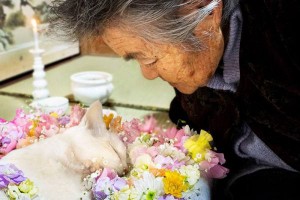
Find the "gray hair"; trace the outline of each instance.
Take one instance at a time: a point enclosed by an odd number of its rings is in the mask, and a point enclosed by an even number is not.
[[[91,37],[101,35],[104,29],[109,26],[126,27],[130,27],[132,31],[149,41],[187,45],[193,49],[198,49],[201,47],[200,42],[193,34],[195,28],[205,17],[211,13],[221,0],[213,0],[205,6],[197,10],[186,15],[180,15],[179,12],[182,6],[208,0],[54,0],[50,9],[52,14],[50,26],[51,31],[62,30],[69,39],[79,39],[83,37]],[[232,11],[237,4],[239,0],[223,0],[224,6],[222,23],[224,24]]]

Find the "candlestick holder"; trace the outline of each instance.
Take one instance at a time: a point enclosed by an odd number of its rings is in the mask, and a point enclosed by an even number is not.
[[[36,49],[31,49],[30,52],[31,53],[34,55],[33,74],[33,83],[34,89],[32,93],[34,101],[36,100],[40,100],[48,97],[49,96],[49,92],[47,88],[47,82],[45,78],[46,74],[44,70],[44,65],[42,59],[42,55],[44,52],[44,50],[43,49],[35,48]]]

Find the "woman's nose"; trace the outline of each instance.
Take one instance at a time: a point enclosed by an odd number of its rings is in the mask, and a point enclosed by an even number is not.
[[[151,80],[157,78],[159,75],[156,68],[154,67],[149,67],[141,66],[141,70],[144,77],[147,79]]]

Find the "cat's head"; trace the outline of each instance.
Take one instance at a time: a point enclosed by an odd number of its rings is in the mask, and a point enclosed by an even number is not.
[[[95,171],[97,168],[101,168],[106,167],[116,170],[118,174],[122,174],[127,168],[127,153],[125,144],[124,144],[116,133],[110,132],[107,130],[103,119],[101,102],[97,101],[91,104],[81,122],[78,127],[76,132],[81,131],[77,134],[74,134],[74,137],[72,137],[72,148],[75,156],[78,161],[91,171]]]

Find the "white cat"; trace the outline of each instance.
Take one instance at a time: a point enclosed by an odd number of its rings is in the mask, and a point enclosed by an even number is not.
[[[48,200],[79,200],[82,193],[82,178],[88,174],[102,167],[108,167],[114,169],[120,174],[127,168],[126,157],[126,147],[115,133],[111,133],[106,130],[102,117],[102,106],[100,102],[96,100],[88,109],[80,124],[77,126],[67,129],[64,133],[55,135],[51,137],[23,148],[15,150],[11,152],[0,160],[0,164],[12,163],[18,168],[23,171],[25,176],[32,180],[39,189],[39,199]],[[0,199],[3,200],[3,191]]]

